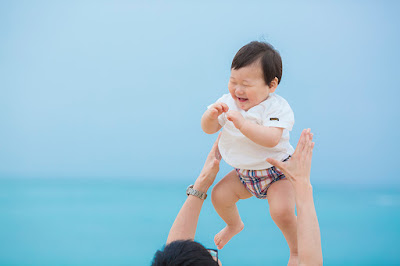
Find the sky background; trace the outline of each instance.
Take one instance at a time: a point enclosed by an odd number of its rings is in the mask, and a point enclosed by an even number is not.
[[[315,135],[316,146],[313,160],[312,179],[313,184],[335,184],[400,185],[396,166],[399,137],[400,108],[399,103],[400,20],[398,15],[400,4],[396,1],[313,1],[309,2],[251,1],[203,1],[199,2],[179,1],[0,1],[0,178],[38,177],[55,178],[103,177],[150,179],[182,179],[190,183],[199,172],[216,135],[208,135],[201,131],[200,119],[207,106],[226,93],[231,61],[239,48],[253,40],[268,41],[280,51],[283,61],[282,81],[276,92],[288,101],[295,113],[295,123],[290,143],[295,146],[303,128],[311,128]],[[231,167],[222,163],[220,179]]]

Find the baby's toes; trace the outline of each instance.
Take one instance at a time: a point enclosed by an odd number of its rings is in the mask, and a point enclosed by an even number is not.
[[[214,238],[215,245],[218,246],[220,244],[221,240],[219,236],[219,234],[216,234]]]

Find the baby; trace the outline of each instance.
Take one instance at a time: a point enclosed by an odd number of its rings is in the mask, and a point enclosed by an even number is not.
[[[215,236],[214,240],[218,249],[222,249],[229,240],[243,229],[244,225],[239,215],[236,203],[239,199],[246,199],[254,196],[261,199],[268,199],[271,217],[280,229],[287,241],[290,249],[289,265],[297,265],[297,237],[295,209],[295,198],[293,188],[282,172],[267,162],[267,157],[283,161],[288,159],[294,150],[289,141],[289,135],[294,123],[294,115],[287,101],[274,93],[281,79],[282,71],[282,63],[280,55],[270,44],[262,42],[251,42],[240,49],[234,57],[231,67],[231,74],[228,86],[230,93],[224,95],[208,108],[202,117],[201,124],[203,131],[209,134],[213,134],[223,128],[219,144],[219,149],[223,159],[230,165],[235,168],[213,187],[212,194],[212,202],[217,212],[226,223],[226,227]]]

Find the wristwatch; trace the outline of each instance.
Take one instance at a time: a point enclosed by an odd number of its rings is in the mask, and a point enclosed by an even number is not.
[[[194,185],[192,184],[193,185],[189,185],[186,191],[187,196],[192,195],[201,199],[204,200],[207,198],[207,194],[194,189],[193,188]]]

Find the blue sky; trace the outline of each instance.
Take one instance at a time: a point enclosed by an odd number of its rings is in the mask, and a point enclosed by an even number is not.
[[[399,4],[395,1],[341,1],[313,2],[225,1],[219,2],[205,1],[193,3],[182,1],[71,1],[66,2],[40,1],[1,1],[0,9],[0,177],[120,177],[192,180],[199,172],[210,147],[216,136],[205,135],[200,128],[200,119],[206,107],[226,92],[232,57],[240,47],[253,40],[267,40],[279,50],[283,59],[283,78],[276,92],[287,100],[294,111],[296,120],[290,142],[295,146],[302,129],[309,127],[314,131],[316,144],[312,172],[314,184],[400,184],[396,167],[400,116],[399,103],[400,21],[398,17]],[[226,164],[222,164],[220,177],[231,169]]]

